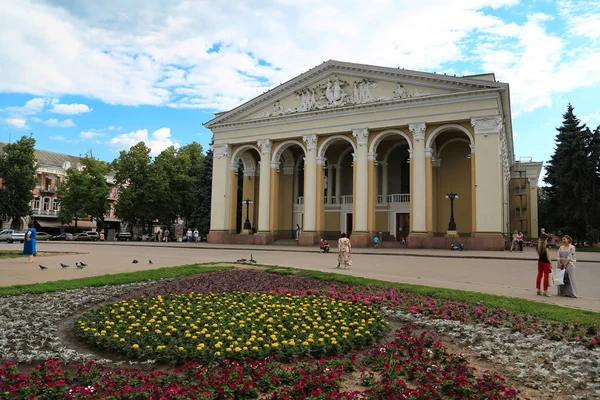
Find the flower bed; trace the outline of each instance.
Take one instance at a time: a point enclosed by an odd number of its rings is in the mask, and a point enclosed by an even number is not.
[[[57,362],[47,361],[21,374],[15,364],[7,363],[0,370],[0,398],[86,399],[252,399],[260,397],[274,399],[343,399],[352,400],[449,398],[456,399],[516,399],[517,390],[506,387],[503,378],[496,373],[487,371],[478,376],[463,355],[448,354],[441,342],[433,335],[414,336],[411,326],[398,331],[391,343],[374,346],[364,354],[353,352],[345,356],[328,357],[318,360],[304,359],[289,365],[272,358],[248,362],[226,361],[207,366],[196,363],[187,363],[182,368],[151,372],[125,369],[114,371],[91,362],[80,366],[72,374]],[[360,369],[358,378],[359,389],[344,392],[341,384],[351,373]]]
[[[388,324],[379,313],[362,304],[311,295],[277,295],[262,293],[235,292],[220,294],[195,294],[158,296],[136,300],[124,300],[86,312],[76,323],[76,333],[86,341],[103,349],[112,350],[137,358],[147,358],[178,363],[193,361],[208,363],[225,359],[259,359],[274,355],[283,360],[306,356],[315,357],[338,354],[374,343],[382,337]]]
[[[456,393],[442,396],[444,387],[464,384],[465,393],[487,387],[490,391],[489,399],[512,398],[498,374],[470,372],[465,358],[443,352],[430,336],[423,337],[423,346],[411,344],[412,339],[403,334],[403,343],[399,339],[373,347],[371,359],[357,352],[344,356],[322,357],[318,360],[283,363],[277,355],[258,361],[219,361],[204,365],[189,364],[178,369],[166,370],[162,365],[148,372],[155,360],[124,360],[136,369],[130,370],[119,367],[121,357],[97,353],[76,343],[69,338],[76,317],[99,304],[118,304],[123,299],[176,296],[188,293],[261,292],[275,296],[323,296],[328,299],[363,305],[383,312],[428,332],[438,332],[460,344],[464,349],[502,369],[504,375],[526,388],[542,389],[547,398],[589,399],[600,396],[600,352],[597,327],[555,323],[540,318],[489,307],[479,303],[443,300],[399,290],[374,287],[337,285],[326,281],[247,270],[237,270],[133,284],[91,288],[35,295],[0,297],[0,356],[2,361],[12,360],[23,363],[43,362],[28,372],[11,362],[0,370],[0,398],[99,398],[172,399],[195,398],[225,399],[242,398],[240,392],[260,393],[261,398],[299,399],[304,398],[358,399],[401,398],[405,390],[410,389],[405,398],[462,398]],[[386,363],[395,369],[401,364],[410,364],[414,370],[404,369],[389,377],[379,370]],[[423,359],[396,358],[402,355],[395,347],[413,346],[410,354],[423,355]],[[453,374],[463,377],[453,385],[446,382],[450,375],[443,370],[456,363]],[[77,370],[67,366],[72,362],[84,363]],[[428,361],[429,350],[441,353]],[[430,371],[417,369],[426,362]],[[67,364],[59,364],[47,359],[58,359]],[[256,372],[250,383],[246,377]],[[326,389],[325,394],[319,392],[320,385]],[[362,372],[349,372],[359,368]]]

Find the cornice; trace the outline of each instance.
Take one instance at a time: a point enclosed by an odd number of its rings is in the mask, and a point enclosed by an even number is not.
[[[477,90],[466,92],[447,93],[415,97],[378,102],[368,103],[357,105],[332,108],[288,114],[274,117],[259,118],[216,125],[210,128],[215,133],[228,130],[230,128],[254,126],[269,126],[283,124],[298,121],[302,121],[330,117],[333,113],[341,116],[369,111],[375,109],[385,110],[390,109],[399,109],[419,106],[420,104],[427,105],[441,105],[454,102],[453,99],[459,99],[463,98],[467,101],[474,97],[489,98],[498,96],[498,89],[487,89],[485,90]]]
[[[246,111],[261,108],[261,104],[277,101],[292,92],[294,88],[311,80],[316,81],[324,78],[324,73],[330,71],[339,73],[358,74],[365,77],[395,79],[402,80],[407,83],[413,83],[436,88],[450,89],[454,87],[458,90],[471,89],[475,87],[482,89],[503,90],[508,88],[507,83],[493,82],[417,71],[343,62],[330,60],[282,84],[235,108],[218,116],[203,124],[207,128],[211,129],[222,121],[226,121],[241,115]]]

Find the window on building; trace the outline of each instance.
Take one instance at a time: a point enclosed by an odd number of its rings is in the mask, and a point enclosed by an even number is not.
[[[45,210],[45,211],[50,209],[50,198],[46,197],[44,198],[43,199],[43,210]]]
[[[52,204],[52,209],[54,210],[58,210],[59,206],[58,198],[54,198]]]
[[[38,210],[39,210],[40,206],[40,198],[35,196],[34,201],[33,209]]]

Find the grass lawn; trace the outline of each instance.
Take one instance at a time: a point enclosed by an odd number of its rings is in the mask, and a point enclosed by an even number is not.
[[[25,257],[24,256],[22,250],[0,250],[0,259],[15,258]]]

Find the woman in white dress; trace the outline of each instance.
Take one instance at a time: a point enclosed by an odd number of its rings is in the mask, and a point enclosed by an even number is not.
[[[576,247],[572,243],[572,238],[566,234],[562,238],[562,245],[559,249],[558,254],[557,261],[559,269],[566,269],[565,280],[569,281],[563,285],[558,285],[558,295],[563,296],[577,298],[577,293],[575,272],[576,254]]]

